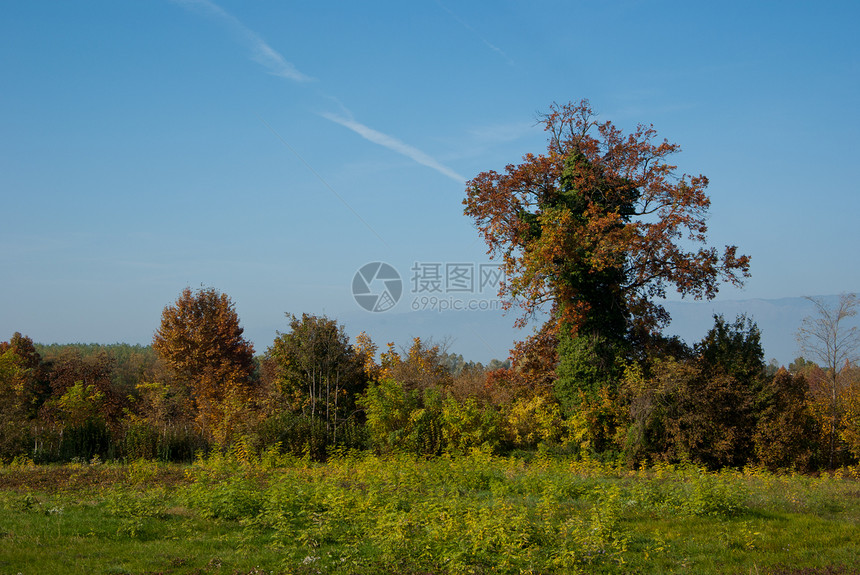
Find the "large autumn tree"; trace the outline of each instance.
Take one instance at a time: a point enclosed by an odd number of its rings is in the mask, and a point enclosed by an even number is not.
[[[202,288],[194,292],[186,287],[174,304],[164,308],[161,323],[153,338],[153,348],[179,379],[189,386],[202,430],[208,434],[213,433],[218,440],[225,440],[238,420],[249,398],[254,369],[252,344],[245,339],[234,304],[228,296],[212,288]]]
[[[531,312],[549,300],[557,305],[559,319],[575,330],[591,327],[622,333],[633,323],[652,329],[664,326],[669,317],[654,298],[663,298],[671,285],[683,296],[713,298],[722,280],[740,284],[749,271],[749,256],[738,255],[736,246],[727,246],[721,255],[715,248],[706,246],[707,216],[710,201],[705,192],[709,180],[704,176],[676,175],[676,167],[666,160],[680,149],[679,145],[657,140],[653,126],[640,125],[628,135],[608,121],[598,122],[587,99],[576,104],[554,105],[542,120],[549,137],[547,154],[527,154],[520,165],[508,165],[503,173],[485,171],[468,182],[465,213],[474,219],[492,254],[501,258],[507,279],[501,290]]]
[[[555,329],[567,354],[594,363],[607,362],[631,336],[655,334],[668,323],[668,312],[658,303],[671,287],[684,296],[713,299],[723,280],[738,285],[749,275],[749,256],[739,255],[735,246],[726,246],[722,252],[707,245],[708,181],[705,176],[679,175],[668,159],[680,150],[679,145],[657,140],[655,128],[640,124],[628,135],[608,121],[598,121],[588,101],[553,106],[541,119],[549,138],[546,154],[527,154],[521,163],[508,165],[502,173],[487,170],[468,182],[464,212],[474,220],[493,257],[501,259],[506,278],[500,289],[508,307],[517,302],[525,311],[521,323],[543,306],[551,304]]]

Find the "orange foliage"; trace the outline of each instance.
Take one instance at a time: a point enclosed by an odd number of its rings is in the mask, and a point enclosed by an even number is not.
[[[516,398],[531,398],[537,396],[548,397],[552,395],[558,361],[558,357],[556,349],[558,345],[556,323],[548,322],[536,333],[525,340],[516,343],[510,354],[511,367],[493,370],[486,373],[485,393],[497,398],[501,402],[507,402]]]
[[[739,284],[749,275],[749,256],[738,255],[735,246],[727,246],[722,255],[706,245],[689,252],[681,244],[705,244],[710,200],[704,192],[709,180],[703,176],[674,175],[676,167],[665,160],[680,149],[679,145],[655,141],[656,133],[652,126],[639,125],[631,134],[624,134],[610,122],[597,122],[587,99],[577,104],[553,105],[542,121],[550,137],[546,155],[527,154],[519,165],[508,165],[503,173],[487,170],[468,182],[465,213],[474,219],[492,255],[501,259],[506,278],[499,291],[509,308],[517,300],[525,311],[521,324],[545,302],[555,302],[559,320],[577,330],[594,310],[595,300],[610,296],[626,308],[623,313],[648,332],[662,326],[669,319],[664,309],[650,300],[665,297],[667,286],[674,286],[679,293],[697,298],[714,298],[721,280]]]
[[[253,369],[253,345],[244,339],[238,316],[229,297],[212,288],[201,288],[195,293],[186,287],[175,304],[164,308],[161,323],[153,338],[153,347],[159,356],[177,376],[189,385],[193,391],[193,399],[198,412],[198,422],[206,433],[218,432],[226,437],[230,429],[218,429],[224,425],[231,428],[243,418],[237,413],[250,395],[250,385]]]

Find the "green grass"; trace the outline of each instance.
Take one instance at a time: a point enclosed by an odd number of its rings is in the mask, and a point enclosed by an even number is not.
[[[851,566],[860,565],[860,484],[852,477],[774,475],[760,471],[710,473],[691,467],[664,466],[638,472],[600,464],[541,458],[528,462],[479,454],[430,460],[399,456],[380,458],[360,453],[320,464],[278,456],[250,457],[240,452],[183,467],[141,462],[130,464],[0,467],[0,574],[67,573],[230,573],[464,573],[857,573]]]

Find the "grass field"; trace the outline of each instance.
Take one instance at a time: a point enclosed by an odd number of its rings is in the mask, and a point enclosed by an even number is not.
[[[501,458],[481,454],[426,460],[402,456],[345,455],[322,465],[269,453],[254,457],[239,450],[185,467],[140,461],[128,465],[89,463],[54,466],[13,465],[0,468],[0,574],[285,573],[400,573],[407,574],[478,573],[735,573],[860,574],[860,484],[853,470],[820,477],[777,475],[755,470],[708,473],[693,467],[661,466],[637,472],[596,463],[544,458]]]

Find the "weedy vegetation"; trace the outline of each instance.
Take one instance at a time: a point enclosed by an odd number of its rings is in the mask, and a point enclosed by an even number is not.
[[[17,462],[0,470],[0,573],[389,573],[456,574],[509,573],[853,573],[860,562],[860,488],[857,467],[818,476],[776,474],[756,468],[710,472],[692,465],[656,465],[639,471],[587,459],[575,461],[539,453],[501,458],[477,450],[465,455],[425,458],[395,453],[382,457],[359,451],[336,454],[326,464],[282,454],[276,447],[257,455],[239,443],[227,453],[215,453],[187,467],[141,460],[128,464],[78,463],[49,467]]]

